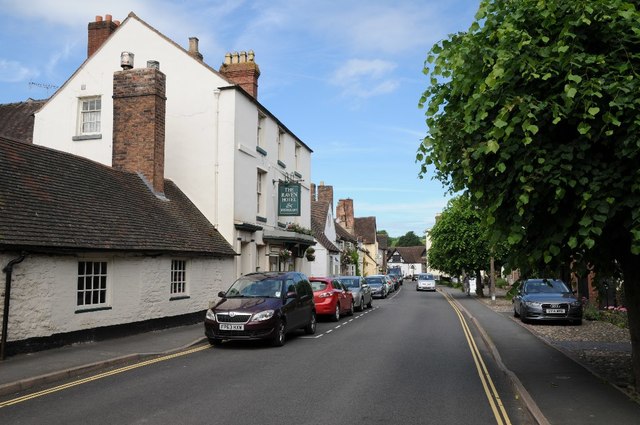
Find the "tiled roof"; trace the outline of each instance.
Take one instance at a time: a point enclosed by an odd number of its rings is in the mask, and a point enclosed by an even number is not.
[[[34,100],[30,99],[24,102],[5,104],[0,104],[0,137],[21,142],[32,143],[33,139],[34,117],[34,113],[42,107],[47,100]]]
[[[311,201],[311,228],[313,235],[324,248],[331,252],[340,252],[340,249],[331,241],[327,237],[325,233],[325,229],[329,207],[330,207],[329,203],[320,201]]]
[[[179,253],[203,255],[235,255],[231,246],[173,182],[165,180],[165,199],[157,197],[137,174],[117,170],[86,159],[40,146],[0,139],[0,250],[74,251],[93,250],[106,250]]]
[[[388,249],[388,238],[385,234],[381,233],[378,233],[377,236],[378,245],[379,249],[384,250]]]
[[[355,237],[350,233],[336,220],[335,223],[336,232],[338,239],[340,239],[348,242],[357,243],[357,238]]]
[[[426,246],[414,246],[410,247],[396,247],[388,253],[390,258],[395,250],[398,252],[404,261],[406,263],[419,264],[424,262],[423,258],[426,254]]]
[[[354,232],[357,237],[362,238],[363,244],[374,244],[376,241],[376,235],[377,231],[376,226],[376,217],[364,217],[360,218],[354,218]]]

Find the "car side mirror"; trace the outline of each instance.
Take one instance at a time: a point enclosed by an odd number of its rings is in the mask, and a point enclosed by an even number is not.
[[[218,297],[223,298],[226,296],[226,292],[225,291],[221,291],[218,293]]]
[[[369,285],[365,283],[365,284],[362,285],[362,288],[368,288],[369,286]]]
[[[294,291],[290,292],[287,292],[286,297],[286,299],[293,299],[297,298],[297,296],[296,292],[292,292]]]

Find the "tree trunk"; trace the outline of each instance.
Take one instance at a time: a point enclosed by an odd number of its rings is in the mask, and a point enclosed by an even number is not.
[[[628,318],[632,352],[632,366],[636,389],[640,389],[640,267],[637,266],[640,262],[640,256],[628,254],[621,262],[624,280],[625,305],[627,309]]]
[[[481,270],[479,269],[475,271],[476,283],[476,293],[478,297],[484,297],[484,293],[483,291],[484,287],[484,283],[482,279]]]

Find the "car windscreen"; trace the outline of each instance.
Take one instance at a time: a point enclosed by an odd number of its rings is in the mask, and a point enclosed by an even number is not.
[[[344,279],[340,279],[340,282],[344,284],[347,288],[359,288],[359,279],[346,279],[342,278]]]
[[[365,279],[368,284],[376,284],[380,285],[384,283],[383,282],[382,278],[376,277],[371,277]]]
[[[310,283],[313,291],[321,291],[326,289],[327,287],[327,283],[322,281],[311,281]]]
[[[435,280],[433,275],[429,274],[422,274],[418,276],[419,281],[420,280]]]
[[[542,281],[534,281],[526,282],[525,292],[530,293],[566,293],[570,292],[568,288],[564,282],[556,280],[546,280]]]
[[[228,298],[244,297],[257,298],[264,298],[269,297],[278,298],[281,296],[282,292],[283,281],[279,279],[267,279],[259,280],[244,278],[240,278],[228,289],[225,295]]]

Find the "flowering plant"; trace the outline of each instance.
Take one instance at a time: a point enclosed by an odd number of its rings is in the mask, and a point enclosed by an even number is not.
[[[287,249],[281,249],[279,253],[279,257],[284,260],[286,260],[290,258],[293,252]]]

